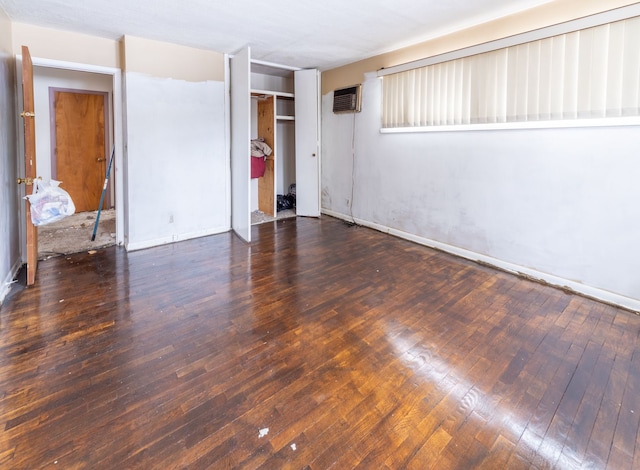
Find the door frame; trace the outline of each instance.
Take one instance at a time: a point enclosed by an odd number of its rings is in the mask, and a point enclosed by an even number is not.
[[[104,119],[104,129],[105,143],[103,151],[103,155],[105,159],[104,164],[105,176],[107,169],[110,154],[109,147],[111,138],[110,129],[110,121],[108,101],[108,92],[90,90],[54,87],[48,87],[49,94],[50,138],[51,143],[50,146],[51,151],[50,155],[51,159],[51,178],[57,180],[57,153],[54,151],[57,147],[57,140],[55,114],[55,93],[59,92],[98,95],[102,95],[103,99]],[[112,195],[115,185],[110,185],[109,191],[106,192],[105,197],[104,207],[109,209],[112,199]]]
[[[127,208],[124,197],[127,182],[124,152],[123,105],[122,71],[117,68],[32,57],[33,67],[47,67],[51,68],[108,75],[112,77],[113,121],[113,143],[115,150],[113,167],[111,174],[115,185],[116,227],[116,244],[122,246],[125,242],[125,227],[128,216]],[[21,254],[22,262],[26,262],[26,238],[24,200],[21,200],[20,225]],[[18,171],[23,171],[24,161],[20,162],[21,157],[24,153],[24,130],[18,125]],[[16,54],[16,65],[17,83],[22,83],[22,54]],[[18,109],[22,109],[22,95],[18,93]],[[35,70],[34,76],[38,74]]]

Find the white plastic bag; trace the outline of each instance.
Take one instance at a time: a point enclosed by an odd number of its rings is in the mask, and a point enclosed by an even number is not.
[[[63,189],[59,187],[60,182],[55,180],[46,183],[38,179],[34,179],[33,186],[33,193],[24,198],[29,200],[31,208],[31,217],[33,225],[38,226],[55,222],[73,214],[75,211],[75,206],[69,194]]]

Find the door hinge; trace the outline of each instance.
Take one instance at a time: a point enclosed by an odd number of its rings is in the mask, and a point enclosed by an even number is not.
[[[24,111],[20,113],[20,116],[24,118],[27,117],[35,117],[35,113],[34,112]]]

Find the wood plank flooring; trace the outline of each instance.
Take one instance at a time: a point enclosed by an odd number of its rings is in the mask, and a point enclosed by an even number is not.
[[[13,294],[0,309],[0,469],[117,469],[230,468],[301,469],[640,468],[640,316],[379,233],[325,217],[290,219],[252,227],[254,240],[249,246],[228,233],[131,253],[116,247],[41,261],[36,286]]]

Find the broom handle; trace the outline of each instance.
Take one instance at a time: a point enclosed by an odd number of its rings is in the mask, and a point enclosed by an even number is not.
[[[101,196],[99,204],[99,207],[91,239],[91,242],[95,240],[97,229],[104,200],[109,178],[115,151],[115,146],[113,146],[111,156],[109,162],[105,179]]]

